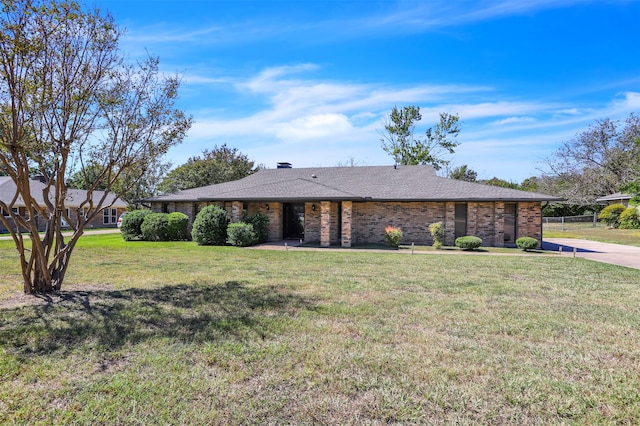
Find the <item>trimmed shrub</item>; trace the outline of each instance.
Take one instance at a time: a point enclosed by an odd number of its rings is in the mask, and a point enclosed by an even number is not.
[[[168,214],[167,219],[168,220],[166,234],[168,241],[181,241],[189,239],[188,229],[188,225],[189,219],[187,215],[183,213],[179,212],[175,212]]]
[[[387,244],[391,247],[398,247],[400,241],[403,235],[401,228],[397,227],[389,226],[385,228],[385,240]]]
[[[621,204],[613,204],[606,207],[602,210],[598,216],[598,219],[604,220],[606,224],[610,227],[617,228],[619,224],[619,215],[627,208]]]
[[[257,237],[252,224],[241,222],[233,223],[228,225],[227,230],[228,238],[227,242],[231,245],[239,247],[246,247],[255,244],[257,240]]]
[[[640,229],[640,216],[637,207],[632,206],[625,209],[619,216],[619,228],[624,229]]]
[[[444,239],[445,231],[444,226],[442,222],[436,222],[429,225],[429,230],[434,241],[433,246],[434,248],[439,249],[444,245]]]
[[[164,213],[152,213],[145,216],[141,226],[142,235],[144,240],[149,241],[167,241],[168,218],[168,214]]]
[[[225,210],[218,206],[214,205],[206,207],[199,212],[194,221],[192,231],[192,239],[200,245],[224,245],[227,239],[227,214]]]
[[[465,236],[455,239],[455,245],[463,250],[474,250],[478,248],[482,245],[482,241],[479,237],[471,236]]]
[[[253,229],[256,235],[256,243],[262,243],[268,241],[268,233],[270,221],[267,215],[261,212],[259,212],[254,215],[247,217],[244,221],[245,223],[253,225]]]
[[[521,237],[516,240],[516,243],[517,247],[525,251],[531,250],[535,250],[538,246],[540,242],[536,239],[531,237]]]
[[[150,210],[144,209],[142,210],[136,210],[129,212],[123,217],[121,226],[120,230],[122,236],[125,241],[141,240],[143,237],[141,227],[145,217],[153,212]]]

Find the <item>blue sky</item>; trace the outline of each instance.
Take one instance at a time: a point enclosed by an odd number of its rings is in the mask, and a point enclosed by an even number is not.
[[[423,118],[416,130],[420,135],[437,121],[439,112],[458,113],[463,124],[458,147],[451,159],[453,165],[467,164],[483,178],[497,177],[517,182],[540,173],[545,158],[552,156],[558,146],[601,118],[624,119],[632,112],[640,113],[640,1],[522,0],[450,1],[381,1],[115,0],[96,0],[95,5],[109,12],[126,31],[120,46],[133,59],[146,53],[160,57],[162,71],[182,75],[180,105],[195,121],[187,139],[167,156],[177,166],[192,156],[224,143],[239,150],[258,163],[272,168],[280,161],[290,161],[294,167],[334,166],[352,160],[361,165],[391,165],[394,161],[381,149],[380,134],[383,120],[394,106],[419,105]]]

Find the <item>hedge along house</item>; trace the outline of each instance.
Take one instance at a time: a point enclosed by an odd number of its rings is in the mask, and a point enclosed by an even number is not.
[[[399,226],[404,233],[402,243],[433,244],[429,229],[429,224],[441,221],[445,228],[445,245],[452,245],[458,236],[471,235],[481,237],[485,246],[514,246],[516,238],[527,236],[542,241],[542,203],[562,199],[548,195],[522,191],[439,177],[431,166],[380,166],[360,167],[292,168],[286,163],[280,163],[278,169],[265,169],[240,180],[180,191],[142,200],[156,212],[183,211],[192,221],[204,206],[215,204],[227,210],[231,222],[241,221],[245,214],[265,213],[270,219],[269,240],[298,239],[307,242],[319,242],[321,246],[339,245],[346,248],[359,243],[384,243],[384,229],[388,226]]]
[[[103,209],[101,214],[97,215],[91,223],[87,224],[87,228],[101,228],[116,227],[118,218],[120,214],[126,211],[127,205],[125,202],[111,194],[107,194],[104,204],[111,206]],[[4,202],[15,214],[26,216],[26,210],[25,205],[21,197],[16,197],[16,185],[10,177],[4,176],[0,176],[0,200]],[[74,222],[78,216],[83,219],[88,212],[90,206],[81,204],[87,199],[87,191],[78,189],[68,189],[65,201],[65,209],[68,217]],[[43,190],[46,185],[40,179],[32,179],[30,183],[31,195],[39,206],[44,206]],[[44,218],[34,217],[39,231],[43,232],[46,228],[46,221]],[[92,198],[97,201],[103,197],[104,191],[93,191]],[[6,218],[10,217],[9,213],[1,209],[0,213]],[[0,220],[0,232],[7,232],[7,230]]]

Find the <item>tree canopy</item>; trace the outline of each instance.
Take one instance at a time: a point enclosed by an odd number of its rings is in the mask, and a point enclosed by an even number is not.
[[[452,179],[461,180],[471,182],[476,182],[477,178],[477,172],[476,172],[470,168],[466,165],[459,166],[450,171],[448,177]]]
[[[254,167],[254,162],[235,148],[230,148],[225,143],[221,147],[216,146],[211,150],[204,150],[201,156],[190,157],[186,163],[169,172],[157,188],[162,192],[167,193],[241,179],[255,172],[259,167]]]
[[[25,293],[60,291],[72,252],[86,225],[109,206],[109,194],[120,196],[136,184],[172,146],[183,141],[192,120],[174,106],[180,83],[178,77],[162,77],[158,69],[159,59],[149,57],[136,64],[126,63],[118,46],[120,31],[111,17],[95,9],[85,10],[76,1],[38,0],[2,0],[0,21],[0,170],[12,179],[17,191],[11,200],[0,200],[0,206],[9,216],[0,215],[0,220],[12,236],[19,254]],[[73,200],[81,206],[68,214],[66,208],[67,180],[71,174],[80,172],[85,175],[86,200]],[[30,179],[34,170],[41,176],[46,185],[41,194],[32,194]],[[61,219],[72,225],[73,235],[67,238],[61,232]],[[46,232],[40,236],[36,218],[47,223]],[[21,200],[22,205],[17,213],[10,209]],[[30,249],[26,249],[24,230],[28,234]],[[98,187],[106,191],[97,196]]]
[[[383,150],[393,157],[396,164],[405,165],[431,164],[437,171],[450,162],[443,157],[447,154],[453,154],[459,143],[456,139],[460,131],[459,116],[441,112],[439,122],[425,131],[425,138],[418,138],[415,134],[415,126],[422,118],[419,107],[413,106],[407,106],[401,109],[394,107],[384,123],[384,131],[380,131]]]
[[[627,185],[640,180],[640,171],[637,166],[640,162],[640,146],[637,142],[640,138],[640,118],[632,113],[623,123],[606,118],[598,121],[569,141],[563,143],[552,158],[547,161],[550,170],[545,191],[567,198],[569,204],[584,205],[594,204],[596,198],[616,192]]]

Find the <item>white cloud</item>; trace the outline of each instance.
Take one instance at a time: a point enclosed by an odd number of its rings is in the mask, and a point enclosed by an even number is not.
[[[342,114],[328,113],[330,114],[321,114],[308,116],[290,121],[286,123],[280,123],[275,126],[275,133],[278,138],[285,140],[293,140],[326,138],[333,139],[340,137],[353,130],[353,128],[347,117]]]

